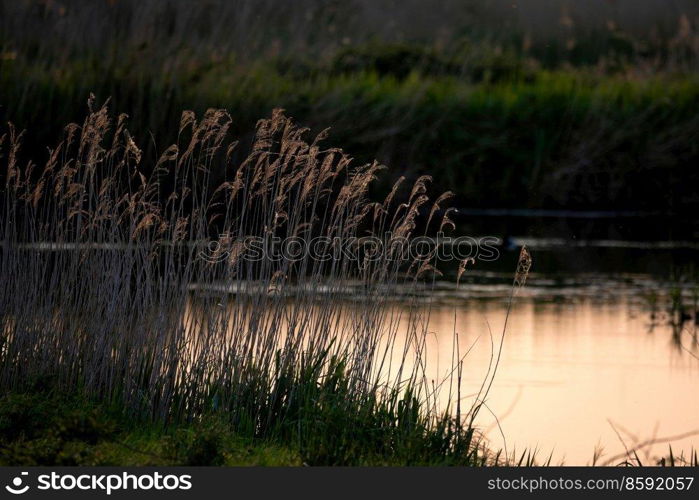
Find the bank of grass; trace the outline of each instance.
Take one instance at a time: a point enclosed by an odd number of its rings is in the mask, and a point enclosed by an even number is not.
[[[537,70],[524,76],[513,74],[495,81],[476,81],[457,75],[410,72],[404,75],[378,72],[375,68],[335,72],[316,71],[297,76],[266,62],[242,67],[231,61],[196,64],[169,74],[127,64],[107,68],[94,61],[72,61],[55,68],[39,63],[26,64],[17,60],[3,62],[0,80],[1,115],[22,127],[32,125],[27,144],[37,147],[56,135],[62,123],[78,119],[90,90],[102,99],[111,96],[116,107],[129,110],[135,129],[150,131],[140,138],[146,152],[152,155],[174,139],[180,110],[187,105],[200,113],[210,107],[226,107],[235,118],[232,129],[241,134],[251,129],[258,117],[275,107],[281,107],[304,124],[318,131],[332,125],[332,140],[362,162],[377,158],[412,179],[422,174],[434,175],[437,188],[456,192],[460,205],[509,207],[650,210],[688,214],[699,202],[691,187],[699,180],[694,166],[699,160],[696,146],[699,135],[699,80],[693,73],[607,74],[590,69]],[[391,186],[389,181],[377,185],[385,194]]]
[[[385,400],[377,393],[359,401],[348,377],[338,370],[327,377],[287,380],[290,390],[299,395],[296,402],[281,403],[264,428],[255,429],[252,421],[235,420],[236,413],[260,411],[254,405],[269,404],[262,402],[238,402],[236,408],[210,406],[193,418],[183,419],[174,415],[153,419],[146,410],[135,411],[124,402],[92,397],[77,388],[73,390],[53,389],[54,383],[48,379],[23,385],[23,389],[6,393],[0,398],[0,465],[58,465],[210,465],[231,466],[248,465],[271,466],[330,465],[358,466],[365,465],[430,465],[487,466],[507,464],[532,465],[537,459],[536,454],[526,452],[519,456],[506,457],[490,449],[474,427],[465,425],[446,413],[436,418],[423,401],[407,392]]]
[[[298,466],[304,464],[298,449],[292,449],[271,441],[258,442],[238,436],[223,419],[212,416],[190,424],[165,426],[148,421],[128,418],[120,408],[95,402],[83,397],[53,394],[49,391],[26,393],[10,393],[0,398],[0,465],[8,466],[62,465],[66,466],[85,465],[146,466],[162,465],[283,466]]]
[[[699,37],[695,7],[654,1],[574,6],[531,5],[524,17],[507,2],[448,2],[435,6],[412,2],[398,7],[393,0],[338,2],[307,0],[291,3],[279,0],[201,3],[146,0],[29,2],[0,2],[0,119],[31,130],[25,144],[42,151],[65,123],[81,119],[84,104],[90,92],[129,112],[143,149],[154,157],[174,140],[181,108],[201,113],[212,106],[229,109],[235,118],[233,129],[242,135],[272,108],[281,107],[305,125],[320,130],[332,125],[334,141],[362,162],[377,159],[392,166],[396,175],[433,174],[440,188],[455,192],[464,206],[644,210],[693,213],[699,201],[690,187],[696,184],[699,89],[697,77]],[[385,193],[392,184],[387,180],[380,186]]]
[[[347,393],[330,394],[321,382],[321,390],[315,391],[326,399],[323,405],[301,404],[299,420],[278,422],[262,436],[255,437],[253,432],[232,422],[228,412],[209,411],[189,421],[154,421],[143,414],[128,413],[123,405],[93,399],[76,392],[54,391],[43,388],[5,394],[0,400],[0,465],[11,466],[54,465],[214,465],[229,466],[248,465],[271,466],[328,465],[446,465],[479,466],[513,463],[533,463],[536,457],[527,454],[514,458],[491,452],[470,428],[461,430],[446,415],[441,425],[433,425],[416,399],[413,407],[397,412],[388,405],[348,405],[339,399],[352,396]]]
[[[377,466],[508,466],[557,465],[549,459],[529,450],[506,459],[499,454],[492,453],[484,446],[478,456],[447,457],[435,449],[421,455],[396,448],[375,447],[376,440],[364,441],[357,437],[351,444],[357,454],[340,462],[315,459],[307,454],[307,447],[289,435],[274,438],[252,439],[236,432],[225,415],[211,414],[192,422],[166,425],[126,415],[122,406],[97,402],[83,396],[54,393],[42,387],[30,392],[11,393],[0,396],[0,466],[282,466],[289,467],[324,465]],[[627,466],[699,466],[699,456],[696,451],[677,454],[670,444],[665,455],[654,459],[640,458],[638,450],[633,449],[604,464]],[[331,436],[320,435],[317,443],[326,439],[326,445],[336,446]],[[434,435],[430,438],[435,442],[442,440],[440,436]],[[374,425],[355,421],[352,425]],[[591,462],[596,465],[594,455]],[[378,432],[376,428],[367,431]]]

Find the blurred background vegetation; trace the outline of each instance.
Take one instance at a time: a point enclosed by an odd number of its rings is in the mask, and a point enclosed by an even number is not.
[[[24,154],[41,163],[46,157],[46,147],[56,143],[66,122],[83,120],[90,91],[101,101],[111,97],[112,109],[130,114],[130,128],[152,158],[176,138],[181,110],[225,107],[234,115],[234,134],[249,138],[256,121],[278,106],[315,132],[331,126],[330,145],[342,147],[361,162],[376,158],[392,168],[380,189],[385,189],[399,175],[433,174],[437,188],[453,190],[461,207],[555,208],[609,210],[645,210],[687,216],[699,208],[699,5],[696,0],[446,0],[439,2],[410,0],[101,0],[0,0],[0,120],[28,129]]]

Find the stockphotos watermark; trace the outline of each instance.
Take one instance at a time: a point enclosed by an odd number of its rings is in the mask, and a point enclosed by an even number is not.
[[[219,238],[203,244],[198,253],[199,257],[208,262],[243,262],[279,261],[296,262],[305,260],[324,261],[340,260],[361,262],[374,261],[398,261],[411,262],[429,257],[441,262],[479,260],[488,262],[497,260],[500,256],[499,246],[503,243],[498,237],[492,236],[473,237],[469,236],[460,236],[455,238],[438,233],[436,237],[423,237],[408,238],[387,233],[384,237],[371,236],[361,237],[329,237],[325,236],[307,237],[293,236],[284,238],[276,236],[237,236],[229,234],[220,234]]]
[[[14,495],[22,495],[31,490],[48,491],[87,491],[101,493],[108,495],[118,491],[163,491],[190,490],[192,486],[192,476],[188,474],[163,474],[158,472],[134,474],[126,472],[105,474],[69,473],[52,472],[35,476],[33,483],[29,472],[23,471],[5,486],[5,490]]]

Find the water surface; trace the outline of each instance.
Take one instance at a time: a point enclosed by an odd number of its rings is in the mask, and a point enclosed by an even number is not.
[[[559,304],[542,302],[531,296],[519,299],[509,318],[500,365],[486,405],[493,413],[481,412],[478,423],[486,429],[495,447],[507,446],[508,451],[539,448],[542,460],[552,453],[554,461],[575,464],[591,463],[597,446],[603,449],[602,461],[625,451],[617,432],[628,447],[651,438],[664,438],[699,429],[699,361],[672,341],[672,328],[662,325],[648,332],[649,315],[635,300],[625,297],[613,302],[585,298]],[[497,336],[501,335],[505,314],[504,302],[496,300],[474,300],[457,307],[457,329],[466,344],[477,343],[466,360],[467,385],[473,393],[478,391],[481,375],[486,373],[491,351],[488,330]],[[436,333],[430,353],[429,365],[436,375],[449,359],[454,318],[454,306],[433,308],[430,329]],[[673,440],[672,445],[675,452],[699,447],[699,436]],[[667,444],[643,448],[651,455],[661,455],[667,451]],[[686,330],[683,341],[690,350],[693,342],[691,332]]]

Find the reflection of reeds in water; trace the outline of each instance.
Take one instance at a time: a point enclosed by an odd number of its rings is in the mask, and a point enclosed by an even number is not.
[[[667,290],[663,293],[653,290],[645,295],[644,299],[649,309],[649,317],[650,321],[648,327],[651,332],[658,326],[667,326],[671,328],[673,344],[680,349],[685,351],[691,356],[696,357],[696,349],[699,344],[699,332],[697,328],[699,324],[699,282],[694,266],[690,265],[687,269],[672,270]]]
[[[246,436],[291,438],[300,445],[305,458],[318,463],[347,463],[369,453],[400,456],[407,461],[436,456],[458,463],[486,462],[489,458],[464,414],[453,417],[452,408],[437,408],[440,384],[424,376],[427,312],[409,292],[420,280],[435,273],[432,253],[404,262],[385,253],[379,259],[339,257],[325,261],[303,256],[298,260],[244,259],[239,246],[242,237],[348,238],[370,234],[386,239],[410,238],[418,225],[420,209],[428,205],[427,178],[420,178],[402,203],[397,188],[381,203],[370,202],[366,192],[381,167],[376,163],[353,168],[343,151],[322,148],[323,134],[308,144],[304,132],[279,111],[259,122],[250,155],[237,165],[234,161],[236,144],[226,136],[231,119],[224,110],[209,110],[200,122],[189,111],[182,114],[178,144],[168,147],[150,171],[141,166],[141,152],[125,128],[126,115],[120,115],[114,130],[106,107],[95,109],[90,101],[91,111],[82,126],[70,125],[42,170],[18,165],[21,136],[12,127],[2,141],[6,171],[0,232],[2,236],[0,382],[4,390],[24,390],[38,386],[66,392],[77,390],[97,399],[122,404],[132,415],[168,421],[190,421],[214,410],[227,414],[234,429]],[[362,299],[350,309],[342,307],[343,283],[360,283]],[[194,312],[189,307],[192,284],[210,295]],[[252,285],[229,306],[229,291],[224,284]],[[385,285],[401,290],[401,308],[392,307]],[[461,369],[452,371],[449,387],[460,398]],[[226,164],[227,179],[212,179],[212,166]],[[201,241],[215,251],[202,259]],[[439,227],[451,224],[445,215]]]

